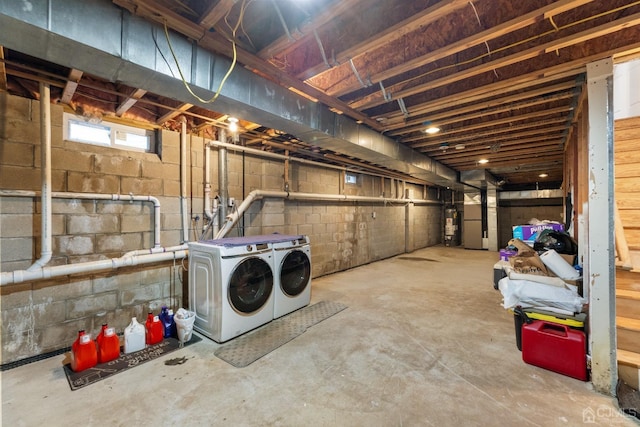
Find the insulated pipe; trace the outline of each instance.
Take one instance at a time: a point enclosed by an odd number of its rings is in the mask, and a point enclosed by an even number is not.
[[[52,198],[73,199],[100,200],[125,201],[133,201],[152,202],[154,205],[154,248],[160,248],[160,202],[156,197],[150,196],[143,196],[112,194],[84,193],[63,192],[50,192]],[[0,190],[0,197],[37,197],[36,191],[13,190]]]
[[[188,254],[187,250],[175,251],[135,256],[125,256],[118,258],[89,262],[45,267],[34,270],[20,270],[8,273],[1,273],[1,280],[0,285],[25,282],[75,274],[85,273],[118,268],[186,258]]]
[[[52,208],[51,189],[51,122],[50,85],[40,82],[39,88],[40,94],[40,114],[41,158],[41,202],[42,206],[41,219],[41,256],[28,269],[29,271],[38,270],[47,264],[50,260],[52,256],[52,232],[51,228],[52,222],[51,206]]]
[[[250,206],[254,201],[265,197],[282,198],[289,200],[305,200],[328,201],[359,201],[371,203],[396,203],[400,202],[404,204],[412,203],[415,204],[431,204],[438,205],[442,202],[434,200],[412,199],[402,199],[386,198],[366,196],[356,196],[328,194],[304,193],[277,191],[254,190],[246,197],[236,210],[227,216],[223,225],[215,236],[216,239],[225,237],[238,220]]]
[[[186,117],[181,116],[180,151],[180,164],[181,184],[180,193],[182,216],[182,227],[183,235],[182,242],[185,243],[189,241],[188,230],[188,222],[187,200],[186,196],[187,190],[187,140]]]
[[[228,189],[227,150],[225,146],[220,146],[218,153],[218,181],[219,191],[218,191],[220,202],[218,213],[218,224],[222,224],[224,221],[227,214],[228,193]],[[219,139],[222,141],[226,141],[226,132],[224,129],[220,129]]]

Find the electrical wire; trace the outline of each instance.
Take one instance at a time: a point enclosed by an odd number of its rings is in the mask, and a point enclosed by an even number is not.
[[[237,30],[243,19],[244,13],[246,6],[246,0],[243,0],[239,17],[238,16],[238,21],[233,29],[231,41],[233,54],[232,58],[232,62],[227,72],[221,81],[219,86],[214,96],[207,100],[206,100],[195,94],[188,83],[185,78],[170,40],[166,18],[163,22],[165,35],[168,46],[177,68],[183,84],[189,93],[200,102],[207,104],[213,103],[218,98],[225,83],[236,65],[237,59],[237,51],[235,39]]]

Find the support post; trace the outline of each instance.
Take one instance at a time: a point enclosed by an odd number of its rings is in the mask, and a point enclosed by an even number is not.
[[[589,122],[588,145],[588,162],[589,166],[587,228],[587,245],[584,275],[584,283],[589,289],[589,344],[591,352],[593,386],[597,391],[614,396],[617,380],[615,305],[615,280],[613,186],[613,77],[613,67],[611,58],[587,64],[588,96],[589,103],[588,114]]]

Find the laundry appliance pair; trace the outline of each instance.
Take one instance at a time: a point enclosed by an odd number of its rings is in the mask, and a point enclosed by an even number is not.
[[[265,235],[226,238],[188,243],[189,251],[189,306],[196,315],[194,327],[197,331],[219,343],[227,341],[309,304],[311,295],[311,260],[309,239],[306,235]]]

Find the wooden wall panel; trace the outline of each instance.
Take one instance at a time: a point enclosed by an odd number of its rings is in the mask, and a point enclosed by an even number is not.
[[[617,120],[614,125],[615,145],[615,196],[629,249],[640,250],[640,116],[626,119]]]

